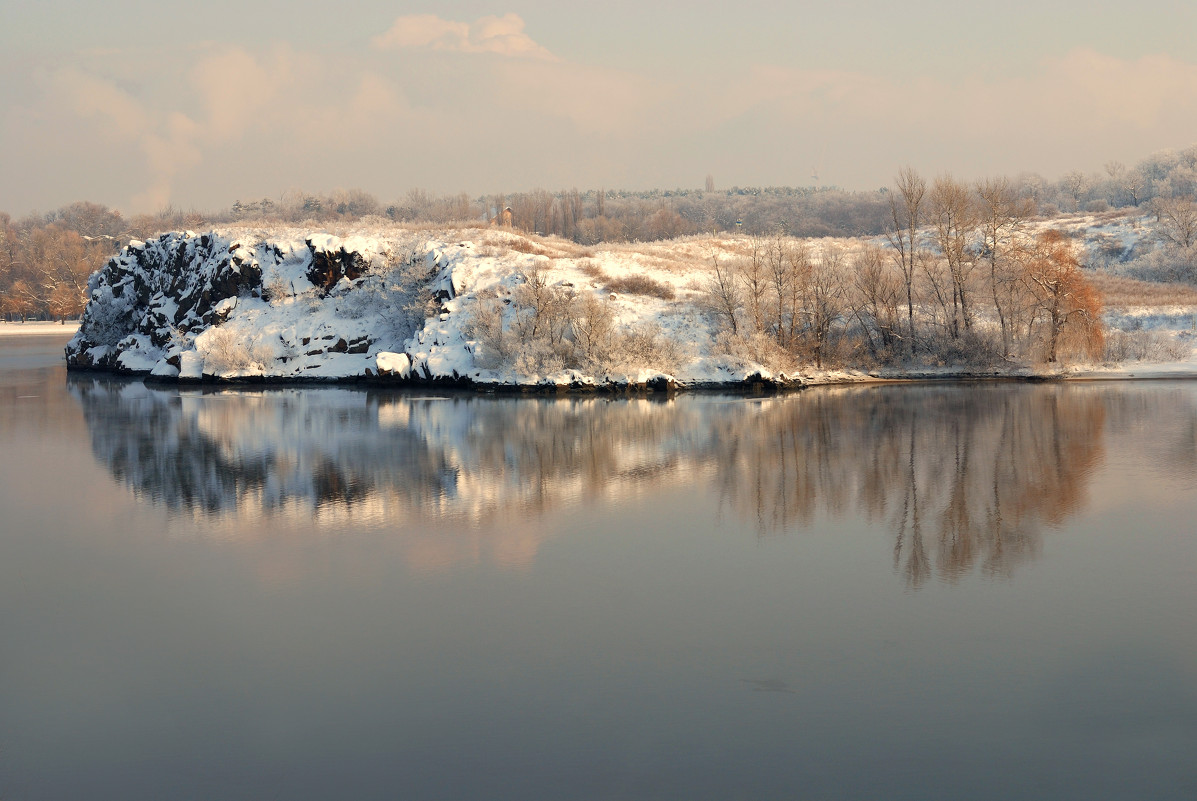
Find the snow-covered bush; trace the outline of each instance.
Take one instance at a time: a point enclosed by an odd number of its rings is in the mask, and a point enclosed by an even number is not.
[[[511,355],[511,348],[514,337],[506,331],[505,320],[506,304],[498,297],[491,295],[478,298],[464,326],[464,332],[467,337],[476,341],[480,347],[475,350],[475,360],[482,368],[495,369],[506,363]]]
[[[798,365],[793,353],[777,344],[775,338],[763,332],[734,333],[730,330],[725,330],[716,335],[715,342],[715,351],[726,354],[746,363],[754,363],[759,364],[774,372],[780,372],[792,370]]]
[[[1122,330],[1109,330],[1106,336],[1103,360],[1108,363],[1139,362],[1154,362],[1187,360],[1192,354],[1192,345],[1177,340],[1163,333],[1141,329],[1128,331]]]
[[[216,326],[206,331],[196,339],[197,348],[204,361],[204,373],[214,375],[222,375],[254,369],[261,371],[264,365],[274,360],[275,356],[272,349],[259,341],[247,339],[241,332],[225,326]]]
[[[663,331],[660,326],[652,323],[645,323],[630,328],[617,336],[613,342],[611,356],[615,369],[630,371],[647,368],[655,369],[667,373],[674,373],[687,355],[683,346]]]
[[[266,273],[263,284],[263,298],[273,304],[279,304],[295,294],[291,284],[278,269],[269,269]]]

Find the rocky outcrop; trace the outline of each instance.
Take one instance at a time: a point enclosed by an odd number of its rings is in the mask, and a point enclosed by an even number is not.
[[[249,246],[211,234],[169,233],[149,243],[135,241],[88,280],[89,301],[78,333],[65,349],[68,367],[105,369],[120,372],[145,372],[145,359],[124,357],[138,350],[167,349],[172,341],[207,328],[227,318],[239,297],[262,297],[263,264],[277,264],[284,256],[274,245]]]
[[[400,231],[377,237],[284,232],[271,240],[214,233],[170,233],[150,242],[134,242],[89,280],[89,302],[78,333],[65,349],[68,367],[140,375],[169,382],[365,382],[383,384],[424,384],[489,392],[634,394],[667,397],[683,389],[717,389],[766,394],[798,386],[797,380],[722,362],[680,378],[656,325],[636,322],[641,315],[657,313],[647,301],[607,297],[608,314],[639,336],[640,362],[627,361],[618,344],[585,359],[548,350],[551,344],[528,333],[528,314],[543,313],[520,300],[529,272],[552,269],[546,258],[515,249],[499,256],[470,243],[427,240],[418,232]],[[583,286],[587,273],[576,266],[545,285],[554,298],[600,297],[600,289]],[[504,304],[499,308],[502,348],[478,330],[478,313],[498,297]],[[558,330],[556,347],[576,342],[571,328]]]
[[[364,275],[369,266],[369,262],[359,251],[347,249],[334,238],[327,235],[312,235],[305,239],[311,260],[306,272],[309,283],[327,293],[331,290],[342,280],[355,281]]]
[[[66,348],[67,367],[146,375],[163,380],[230,380],[234,381],[343,380],[373,376],[374,355],[385,349],[402,350],[406,338],[424,318],[415,297],[435,274],[435,259],[426,264],[419,249],[406,242],[411,255],[395,257],[395,242],[359,239],[347,242],[326,234],[315,234],[281,243],[189,232],[168,234],[148,243],[134,242],[90,279],[88,305],[78,333]]]

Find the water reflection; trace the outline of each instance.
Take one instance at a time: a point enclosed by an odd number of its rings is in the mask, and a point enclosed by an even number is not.
[[[985,573],[1006,575],[1037,552],[1042,524],[1059,524],[1083,505],[1087,480],[1101,460],[1108,398],[1090,388],[997,386],[965,388],[945,387],[803,394],[800,401],[762,410],[758,422],[732,421],[720,438],[718,485],[723,498],[763,534],[810,524],[819,512],[838,517],[856,510],[893,534],[893,563],[916,588],[935,574],[952,581],[979,566]]]
[[[551,509],[578,502],[621,502],[671,485],[709,487],[729,520],[760,536],[788,534],[813,526],[821,515],[834,520],[859,515],[890,533],[894,567],[915,589],[934,577],[953,582],[974,571],[1005,576],[1039,552],[1044,527],[1058,525],[1084,507],[1090,475],[1102,461],[1109,428],[1125,428],[1137,420],[1166,418],[1178,425],[1175,459],[1191,467],[1196,416],[1187,395],[1157,391],[1138,393],[1112,386],[959,385],[826,389],[766,400],[687,396],[672,400],[438,398],[340,389],[179,393],[127,382],[73,377],[69,387],[82,406],[96,457],[133,492],[180,514],[245,522],[297,510],[327,524],[463,523],[479,531],[503,521],[535,519]]]

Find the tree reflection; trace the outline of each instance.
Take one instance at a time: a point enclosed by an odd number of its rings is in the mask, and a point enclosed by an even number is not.
[[[1087,387],[992,385],[978,387],[946,386],[828,390],[764,403],[750,425],[728,419],[717,439],[716,480],[721,499],[762,535],[812,525],[820,513],[835,518],[855,510],[893,532],[893,564],[912,587],[923,586],[934,575],[951,582],[978,568],[989,575],[1006,575],[1037,552],[1041,525],[1057,525],[1083,505],[1087,479],[1102,458],[1107,398]]]
[[[826,388],[766,400],[689,395],[672,400],[438,398],[344,389],[200,392],[188,393],[87,376],[71,378],[71,390],[82,405],[97,458],[132,491],[179,514],[244,517],[306,508],[316,520],[459,521],[483,532],[503,521],[518,524],[570,503],[626,500],[662,486],[710,486],[725,517],[761,537],[792,533],[832,520],[860,516],[891,536],[894,569],[915,589],[934,578],[951,583],[973,572],[1005,577],[1039,552],[1044,526],[1056,526],[1084,507],[1089,479],[1102,460],[1108,431],[1169,415],[1177,422],[1177,460],[1194,460],[1195,417],[1189,397],[1078,385],[955,384],[864,388]],[[524,554],[536,552],[525,531],[507,550]]]

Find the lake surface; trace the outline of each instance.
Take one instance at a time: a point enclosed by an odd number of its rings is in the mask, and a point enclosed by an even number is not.
[[[0,798],[158,799],[363,798],[442,799],[1197,798],[1197,382],[947,385],[824,389],[769,400],[687,395],[671,401],[444,397],[340,389],[198,392],[65,373],[60,338],[0,338]]]

